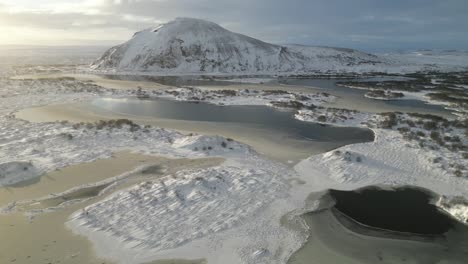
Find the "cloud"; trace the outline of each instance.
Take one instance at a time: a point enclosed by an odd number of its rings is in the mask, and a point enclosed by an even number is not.
[[[95,35],[83,36],[91,31],[102,31],[108,33],[112,30],[118,31],[123,41],[131,36],[133,32],[179,17],[195,17],[214,21],[232,30],[268,41],[279,43],[294,42],[293,43],[352,47],[369,49],[382,48],[400,48],[417,46],[426,47],[446,47],[455,48],[468,46],[468,35],[462,34],[468,27],[468,6],[465,0],[448,0],[444,1],[432,0],[396,0],[392,1],[376,0],[292,0],[288,1],[278,0],[101,0],[72,0],[68,1],[50,0],[38,1],[28,0],[0,1],[0,24],[4,27],[26,27],[41,30],[67,30],[85,38],[95,37]],[[107,34],[101,34],[96,42],[106,39]]]

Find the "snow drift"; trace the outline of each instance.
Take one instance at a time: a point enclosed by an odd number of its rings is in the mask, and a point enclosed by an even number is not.
[[[181,171],[170,177],[158,181],[146,182],[114,194],[102,201],[87,207],[85,211],[79,211],[74,214],[68,224],[78,233],[101,232],[115,237],[127,247],[140,247],[158,250],[174,248],[195,239],[233,227],[273,200],[284,197],[284,190],[289,185],[282,178],[267,171],[223,166],[208,169]]]
[[[108,70],[132,72],[190,73],[272,73],[328,71],[349,71],[360,66],[370,66],[383,63],[385,60],[374,55],[350,49],[293,45],[283,46],[268,43],[243,35],[229,31],[214,23],[198,19],[186,18],[180,18],[154,28],[149,28],[136,33],[130,40],[123,44],[111,48],[92,64],[92,68],[96,70]]]

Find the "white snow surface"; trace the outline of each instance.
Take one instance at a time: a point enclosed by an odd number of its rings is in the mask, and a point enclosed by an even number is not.
[[[73,80],[16,80],[0,79],[0,148],[0,162],[3,171],[0,175],[5,177],[0,180],[0,185],[13,184],[66,166],[110,157],[113,152],[129,149],[140,152],[174,156],[189,156],[193,157],[209,155],[243,155],[252,151],[248,146],[217,136],[203,136],[199,135],[185,136],[177,132],[160,128],[140,129],[134,132],[126,125],[120,129],[100,128],[92,127],[88,129],[84,125],[79,129],[74,129],[71,124],[55,122],[51,123],[32,123],[14,118],[14,112],[26,108],[51,104],[62,104],[78,102],[102,96],[125,97],[135,95],[135,90],[119,90],[105,89],[89,83]],[[21,171],[19,165],[24,161],[31,162],[31,169]],[[211,95],[207,92],[192,89],[186,95],[200,94]],[[239,95],[239,103],[248,103],[252,100],[247,96]],[[222,142],[227,143],[226,147],[222,147]],[[273,95],[267,99],[275,100]],[[193,150],[198,147],[198,151]]]
[[[462,177],[456,177],[433,163],[434,158],[444,154],[443,152],[429,151],[420,148],[418,144],[406,141],[398,131],[382,129],[373,129],[375,136],[375,142],[354,144],[342,147],[337,150],[314,156],[300,162],[295,168],[299,173],[311,179],[318,190],[329,188],[344,189],[349,190],[370,185],[413,185],[423,187],[434,191],[442,195],[458,195],[468,197],[468,181]]]
[[[301,110],[295,115],[299,120],[342,126],[352,126],[369,127],[374,131],[375,137],[374,142],[354,144],[342,147],[336,150],[314,156],[304,160],[295,166],[295,169],[304,179],[308,178],[313,190],[321,190],[331,188],[336,189],[351,190],[371,185],[389,185],[393,186],[406,185],[412,185],[430,189],[442,196],[436,206],[438,206],[462,222],[468,224],[468,203],[466,199],[468,192],[468,182],[467,177],[466,162],[461,151],[451,151],[426,139],[424,149],[419,145],[418,141],[410,141],[395,129],[405,127],[404,124],[395,126],[393,130],[377,128],[379,123],[385,118],[380,115],[346,110],[319,108],[315,110]],[[440,129],[441,134],[449,136],[461,136],[464,132],[456,128]],[[453,170],[462,164],[461,175],[456,176]],[[429,132],[418,127],[410,129],[428,134]],[[403,118],[417,122],[417,118],[413,118],[403,114]],[[466,137],[461,137],[461,142],[466,145]]]
[[[156,96],[181,101],[200,101],[220,105],[261,105],[272,106],[272,102],[283,102],[298,101],[308,106],[313,105],[320,105],[326,102],[332,102],[337,98],[333,96],[325,93],[318,93],[314,92],[310,93],[281,91],[261,91],[253,89],[233,90],[228,90],[229,94],[220,90],[207,89],[202,87],[184,87],[182,88],[178,88],[168,89],[160,92],[156,91],[151,94],[143,94],[149,96]]]
[[[463,222],[468,223],[468,200],[465,198],[461,196],[443,196],[437,201],[437,205],[440,209],[441,208],[451,215]]]
[[[74,213],[67,225],[75,232],[86,235],[93,242],[98,255],[124,263],[144,263],[157,259],[184,258],[189,259],[206,258],[209,263],[286,263],[291,254],[297,250],[306,239],[306,232],[296,232],[282,225],[280,219],[287,214],[296,216],[319,207],[306,208],[305,200],[311,192],[332,188],[339,189],[352,189],[374,184],[403,185],[409,184],[428,188],[442,195],[468,197],[468,180],[455,176],[431,161],[443,154],[447,161],[459,156],[438,150],[432,151],[404,139],[400,132],[375,128],[376,141],[347,146],[326,153],[313,156],[297,164],[293,170],[285,165],[273,162],[258,155],[246,145],[217,136],[187,135],[160,128],[141,128],[135,131],[126,125],[120,128],[73,127],[65,123],[31,123],[14,118],[14,112],[24,108],[55,103],[69,103],[104,96],[121,96],[136,95],[134,91],[104,89],[85,82],[70,80],[17,81],[0,79],[0,167],[5,171],[18,172],[25,161],[32,164],[28,171],[37,171],[37,175],[70,165],[111,157],[112,153],[121,150],[130,150],[142,153],[175,157],[204,157],[215,156],[227,158],[223,164],[214,168],[182,171],[166,178],[141,184],[113,194],[104,200],[89,206],[85,210]],[[348,117],[335,120],[338,125],[361,125],[373,117],[366,114],[334,112]],[[467,204],[445,205],[446,211],[461,219],[465,215]],[[188,96],[167,94],[186,101],[194,94],[213,96],[208,102],[217,103],[214,94],[186,88]],[[316,113],[304,111],[298,114],[301,119],[313,121],[320,117]],[[297,96],[289,94],[280,94],[267,99],[289,100]],[[256,96],[249,93],[232,96],[248,101]],[[307,103],[324,100],[321,95],[314,95]],[[327,115],[327,111],[322,109],[321,115]],[[141,91],[152,96],[151,91]],[[334,119],[334,114],[326,117]],[[30,176],[17,178],[22,180]]]
[[[199,170],[178,172],[174,177],[167,178],[154,182],[147,182],[114,194],[108,198],[74,214],[71,219],[74,225],[89,232],[101,231],[120,240],[125,242],[126,247],[141,247],[156,251],[174,248],[195,239],[228,229],[239,223],[246,218],[250,217],[261,208],[276,199],[284,198],[286,194],[284,190],[288,185],[284,178],[270,171],[225,166]]]
[[[304,208],[304,201],[310,191],[300,188],[290,195],[295,173],[283,165],[266,160],[254,155],[227,159],[221,166],[206,169],[186,170],[159,180],[144,183],[113,194],[104,200],[74,213],[66,225],[76,233],[85,235],[93,241],[98,255],[112,259],[120,263],[143,263],[156,259],[193,259],[206,258],[209,263],[286,263],[291,254],[300,247],[306,238],[306,233],[294,231],[282,225],[280,219],[286,214],[297,208]],[[302,214],[307,209],[298,209],[294,216]]]
[[[31,161],[34,169],[22,172],[23,177],[17,177],[0,180],[0,186],[7,184],[13,184],[50,171],[77,163],[89,162],[96,159],[110,157],[112,152],[128,149],[149,153],[156,153],[180,156],[189,154],[196,156],[204,155],[203,148],[213,148],[205,152],[211,155],[229,155],[235,152],[245,153],[251,151],[249,147],[220,137],[195,136],[185,137],[181,134],[174,131],[159,128],[143,129],[131,132],[130,127],[126,126],[122,129],[73,129],[70,124],[54,123],[31,123],[14,118],[14,112],[26,108],[54,104],[74,103],[100,97],[125,97],[139,95],[151,97],[161,97],[179,100],[193,100],[197,98],[208,103],[240,105],[269,105],[272,101],[281,102],[306,98],[301,101],[305,104],[320,104],[334,99],[319,93],[288,93],[272,94],[246,90],[238,91],[232,96],[226,96],[221,93],[200,88],[176,88],[163,91],[153,90],[143,90],[139,92],[135,90],[106,89],[87,82],[70,79],[53,80],[49,79],[35,80],[12,80],[0,78],[0,146],[2,150],[0,154],[0,164],[16,164],[14,162]],[[230,146],[225,148],[220,145],[224,141]],[[199,151],[193,151],[197,146]]]
[[[468,65],[468,52],[460,50],[446,51],[429,50],[425,51],[411,51],[396,53],[397,52],[382,54],[380,56],[394,61],[398,61],[400,64],[413,65],[414,68],[422,67],[421,69],[431,70],[436,64],[440,69],[444,69],[452,71],[462,71],[467,69]]]
[[[256,78],[246,77],[244,78],[237,78],[219,79],[212,79],[215,81],[221,81],[228,82],[241,83],[260,84],[271,82],[277,80],[274,78]]]
[[[73,129],[70,124],[50,123],[33,123],[12,119],[0,118],[0,134],[2,138],[0,158],[0,162],[7,164],[24,160],[31,160],[35,170],[27,170],[28,174],[21,177],[17,174],[14,178],[9,180],[9,185],[29,178],[67,166],[80,163],[89,162],[99,159],[111,157],[112,153],[129,149],[149,153],[177,156],[183,155],[188,150],[175,151],[170,142],[184,135],[173,131],[156,128],[151,129],[146,132],[142,129],[133,133],[128,126],[110,131],[110,129]],[[0,181],[0,185],[4,185],[4,181]]]
[[[356,111],[341,109],[319,107],[313,110],[305,110],[307,109],[298,110],[295,116],[296,119],[307,122],[313,122],[325,124],[330,124],[336,126],[352,126],[359,127],[364,126],[368,121],[377,117],[375,114],[368,113],[364,112]]]
[[[270,161],[258,155],[246,145],[218,136],[184,135],[174,131],[153,127],[134,130],[130,125],[98,128],[87,124],[74,128],[71,124],[63,122],[33,123],[14,118],[16,110],[55,103],[71,103],[103,96],[127,96],[135,93],[128,91],[104,89],[89,83],[73,80],[16,80],[0,79],[0,149],[0,165],[15,182],[27,179],[19,172],[24,161],[31,161],[28,171],[37,171],[36,176],[67,166],[111,157],[115,151],[127,150],[152,155],[163,155],[171,157],[224,157],[227,161],[219,167],[203,170],[186,171],[163,179],[169,190],[165,199],[161,192],[162,182],[157,181],[131,188],[142,191],[136,197],[131,189],[110,196],[108,200],[90,206],[88,215],[73,219],[67,225],[75,232],[85,234],[93,241],[98,255],[113,259],[120,263],[143,263],[159,258],[206,258],[217,264],[219,257],[229,257],[232,263],[285,263],[291,254],[300,247],[306,237],[282,226],[279,219],[296,206],[288,199],[290,186],[288,179],[295,173],[287,166]],[[152,234],[161,226],[168,232],[178,231],[181,237],[165,235],[159,239]],[[126,205],[134,209],[133,214],[120,215],[125,212],[120,206]],[[121,229],[124,222],[117,219],[127,220],[128,232],[112,232]],[[9,205],[2,213],[13,212],[18,201]],[[95,218],[105,220],[101,213],[116,219],[107,218],[106,222],[95,222]],[[150,202],[156,206],[151,210],[142,206]],[[269,254],[257,252],[278,252],[279,247],[285,249],[279,254]],[[159,246],[155,244],[157,240],[164,243]],[[112,216],[106,213],[116,210]],[[305,199],[295,201],[302,204]],[[134,247],[140,243],[142,247]]]

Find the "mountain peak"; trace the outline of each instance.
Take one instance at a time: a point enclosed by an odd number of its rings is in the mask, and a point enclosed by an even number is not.
[[[161,25],[138,32],[127,42],[110,49],[92,65],[92,68],[100,70],[176,73],[267,73],[325,71],[366,63],[380,63],[376,56],[352,50],[322,47],[294,46],[281,46],[264,42],[244,35],[232,32],[215,23],[200,19],[182,17]]]
[[[208,21],[200,19],[194,18],[180,17],[173,20],[163,24],[161,24],[155,28],[150,28],[143,31],[151,31],[155,33],[162,31],[164,31],[171,35],[184,34],[190,33],[195,35],[200,34],[204,34],[223,33],[227,31],[227,30],[215,23]]]
[[[173,20],[167,23],[175,22],[182,23],[197,24],[212,25],[219,26],[219,25],[213,22],[202,19],[197,18],[183,17],[178,17]]]

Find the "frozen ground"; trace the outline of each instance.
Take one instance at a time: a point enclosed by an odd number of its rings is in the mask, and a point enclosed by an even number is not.
[[[375,134],[375,142],[349,145],[327,153],[313,156],[299,163],[295,168],[300,175],[309,175],[316,186],[320,189],[332,188],[339,189],[353,189],[369,185],[414,185],[433,190],[438,193],[445,196],[436,204],[463,222],[468,223],[468,204],[466,198],[468,194],[468,169],[466,159],[466,151],[467,139],[464,135],[465,129],[449,124],[445,121],[436,121],[429,117],[422,117],[399,114],[395,115],[395,121],[390,121],[390,114],[373,114],[344,110],[319,108],[318,111],[302,110],[296,114],[296,118],[306,121],[318,122],[337,125],[362,126],[371,128]],[[465,119],[459,118],[461,123]]]
[[[329,124],[337,126],[364,126],[366,122],[370,119],[375,117],[375,115],[369,113],[352,110],[341,109],[339,108],[333,108],[319,107],[312,110],[304,109],[299,110],[295,115],[296,119],[308,122],[315,122],[325,124]]]
[[[103,89],[92,84],[71,79],[49,80],[15,80],[1,79],[0,102],[1,107],[0,132],[1,144],[0,162],[1,174],[5,175],[0,184],[9,185],[27,180],[66,166],[111,157],[113,152],[130,149],[137,152],[175,157],[196,157],[219,156],[228,159],[224,165],[207,170],[191,171],[165,179],[163,183],[157,182],[132,187],[136,189],[152,186],[138,196],[131,195],[131,189],[117,194],[125,196],[126,204],[134,209],[133,214],[121,215],[124,211],[117,207],[115,195],[102,204],[103,211],[97,210],[100,205],[96,204],[87,209],[88,214],[72,219],[69,225],[74,231],[90,235],[100,255],[125,262],[137,263],[165,256],[161,251],[174,250],[171,257],[180,258],[179,251],[173,247],[186,245],[189,249],[185,257],[190,258],[197,254],[201,257],[216,258],[221,247],[232,259],[232,263],[246,262],[257,263],[256,259],[261,258],[270,264],[273,259],[280,259],[279,263],[285,262],[291,253],[299,247],[306,237],[298,238],[281,225],[279,219],[292,206],[276,207],[271,203],[278,203],[277,198],[287,198],[290,187],[288,179],[293,173],[288,166],[276,163],[259,156],[247,146],[219,136],[184,135],[177,132],[160,128],[139,126],[127,121],[103,122],[92,124],[71,124],[66,122],[34,123],[16,119],[13,113],[24,108],[59,103],[71,103],[103,96],[128,96],[150,91],[134,91]],[[101,215],[109,210],[114,210],[113,217],[144,228],[131,230],[127,233],[98,232],[105,224],[111,230],[121,230],[124,221],[105,220]],[[181,237],[154,238],[145,227],[154,226],[155,221],[167,231],[179,230]],[[288,250],[279,256],[267,252],[274,252],[286,241]],[[225,237],[227,232],[232,232],[235,228],[247,238],[240,240],[232,235]],[[154,193],[167,183],[168,199]],[[192,247],[196,241],[205,241],[205,250],[194,251]],[[155,206],[153,211],[137,204],[144,205],[149,197]],[[113,247],[111,251],[102,246],[101,241],[112,241]],[[3,213],[15,211],[15,203],[11,203]],[[91,211],[104,222],[94,222]],[[232,243],[236,243],[240,252],[232,251]],[[156,240],[161,241],[163,246],[152,245]],[[274,99],[272,94],[262,102]],[[141,247],[132,247],[137,240]],[[286,240],[276,240],[278,235]],[[177,229],[184,225],[189,229]],[[201,212],[210,213],[208,218]]]
[[[454,114],[461,117],[466,117],[467,113],[466,102],[462,101],[466,98],[465,85],[461,84],[467,71],[455,73],[417,73],[413,80],[396,82],[388,82],[384,81],[380,82],[350,82],[336,83],[339,86],[368,91],[365,95],[366,97],[378,100],[417,100],[422,101],[428,104],[440,105]]]
[[[143,89],[138,91],[105,89],[91,83],[71,79],[49,80],[10,80],[2,78],[0,88],[0,172],[8,176],[0,184],[11,184],[66,166],[110,157],[113,152],[128,149],[142,153],[183,157],[198,157],[215,156],[224,157],[226,162],[215,168],[183,171],[160,180],[148,182],[114,193],[105,199],[73,214],[67,224],[73,231],[88,236],[93,243],[99,255],[124,263],[143,263],[159,258],[207,258],[210,263],[285,263],[289,257],[306,240],[303,222],[293,217],[320,206],[316,203],[307,209],[305,201],[311,192],[332,188],[351,189],[371,184],[416,185],[431,189],[448,197],[439,204],[462,221],[468,210],[464,198],[468,197],[468,182],[465,176],[457,177],[449,166],[450,161],[467,164],[461,155],[442,148],[433,149],[434,143],[428,140],[422,148],[417,141],[408,140],[397,129],[402,125],[395,125],[394,129],[386,129],[375,126],[385,117],[349,111],[312,107],[334,98],[319,94],[304,94],[287,92],[215,91],[198,88],[176,88],[163,91]],[[301,162],[293,169],[260,156],[247,146],[219,136],[185,135],[169,130],[152,127],[142,127],[127,121],[74,125],[65,122],[33,123],[15,119],[14,112],[24,108],[57,103],[69,103],[104,96],[126,97],[130,95],[144,97],[166,97],[179,100],[200,100],[220,104],[262,104],[300,102],[292,104],[304,108],[296,115],[301,120],[344,125],[372,127],[376,135],[375,142],[356,144],[311,157]],[[281,219],[286,215],[296,221],[297,231],[292,230],[281,224]],[[443,131],[450,136],[454,131]]]
[[[267,90],[261,91],[255,89],[231,90],[220,90],[206,89],[202,87],[186,87],[184,88],[179,88],[169,89],[162,91],[155,91],[151,94],[142,93],[141,96],[155,96],[183,101],[201,101],[221,105],[259,105],[276,106],[279,104],[293,102],[297,102],[305,106],[318,105],[328,102],[332,102],[336,97],[323,93],[317,93],[291,92],[283,90]]]
[[[347,146],[333,151],[308,158],[297,165],[296,169],[299,173],[309,175],[315,184],[319,188],[330,187],[340,189],[352,189],[369,185],[385,184],[390,185],[412,185],[424,187],[433,190],[439,194],[468,196],[468,183],[465,177],[457,177],[441,168],[433,165],[434,154],[406,141],[398,131],[379,129],[375,129],[376,139],[373,143],[364,143]]]
[[[277,79],[273,78],[264,78],[251,77],[247,78],[231,78],[223,79],[221,78],[213,80],[222,81],[238,83],[246,83],[261,84],[271,82]]]
[[[155,252],[175,248],[195,239],[200,238],[229,229],[251,217],[263,207],[278,199],[282,199],[286,197],[288,186],[286,178],[270,170],[239,168],[239,166],[223,166],[214,168],[192,171],[184,171],[176,174],[172,177],[155,182],[146,182],[116,194],[79,212],[72,216],[71,220],[76,230],[82,230],[86,233],[100,231],[107,236],[118,237],[120,241],[125,241],[125,246],[131,248],[147,249]],[[158,224],[153,223],[157,220]]]
[[[0,91],[0,121],[0,134],[2,151],[0,155],[0,163],[2,170],[0,184],[11,184],[35,177],[52,170],[78,163],[87,162],[100,158],[110,157],[111,153],[120,150],[130,148],[134,150],[161,154],[198,156],[207,154],[216,156],[220,150],[227,152],[248,148],[222,138],[212,137],[187,137],[174,131],[151,127],[142,127],[131,124],[84,124],[80,126],[74,126],[65,122],[43,123],[32,123],[14,118],[14,112],[24,108],[59,103],[71,103],[103,96],[125,97],[150,93],[149,91],[139,93],[133,90],[119,90],[105,89],[89,83],[70,79],[50,80],[11,80],[3,79]],[[283,100],[282,97],[294,98],[294,94],[266,95],[251,94],[245,95],[241,92],[237,98],[237,104],[251,104],[258,103],[267,104],[274,100]],[[212,103],[222,103],[221,95],[214,92],[204,92],[198,89],[175,89],[182,94],[176,96],[172,95],[173,89],[166,93],[168,97],[181,100],[187,100],[200,94],[207,96],[213,95]],[[184,145],[196,139],[192,144],[206,144],[200,147]],[[17,164],[30,163],[27,170]],[[166,92],[162,94],[152,94],[152,96],[165,96]],[[316,102],[320,102],[322,96],[318,95]],[[13,171],[20,172],[13,178]],[[221,146],[222,141],[226,143],[226,147]],[[307,101],[313,100],[308,97]]]
[[[409,65],[414,65],[414,67],[437,67],[441,69],[445,69],[450,71],[454,71],[466,69],[468,65],[468,52],[463,50],[445,51],[429,50],[427,51],[410,51],[398,53],[395,52],[383,54],[379,54],[382,56],[389,59],[399,61],[402,63]]]

